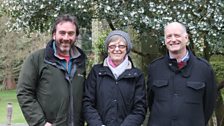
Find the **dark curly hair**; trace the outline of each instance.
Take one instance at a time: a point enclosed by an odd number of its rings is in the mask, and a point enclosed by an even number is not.
[[[76,17],[69,14],[65,14],[58,16],[56,19],[52,29],[52,35],[56,32],[56,28],[59,23],[64,22],[69,22],[73,23],[76,27],[76,36],[80,35],[79,34],[79,29],[77,21],[77,18]]]

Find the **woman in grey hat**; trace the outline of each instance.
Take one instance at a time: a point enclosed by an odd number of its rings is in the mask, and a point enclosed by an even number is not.
[[[85,83],[85,90],[83,102],[84,110],[84,116],[89,126],[140,126],[143,122],[145,117],[146,111],[146,92],[145,88],[144,77],[141,71],[133,66],[131,59],[128,55],[132,47],[131,39],[127,33],[123,31],[119,30],[114,31],[110,32],[105,41],[105,46],[107,50],[108,56],[105,58],[103,63],[95,65],[90,72],[87,79]]]

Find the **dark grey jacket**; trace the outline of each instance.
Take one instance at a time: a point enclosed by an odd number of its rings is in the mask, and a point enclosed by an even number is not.
[[[84,116],[89,126],[99,126],[103,125],[110,126],[140,126],[143,122],[145,117],[146,111],[146,92],[143,74],[139,70],[135,68],[128,69],[116,80],[108,67],[101,64],[94,66],[91,71],[86,81],[85,86],[85,93],[83,102],[84,106]]]
[[[216,97],[216,85],[213,72],[211,67],[205,60],[195,57],[189,50],[190,58],[188,61],[186,66],[182,69],[178,71],[176,60],[171,60],[168,55],[165,56],[156,60],[149,65],[148,76],[148,81],[147,86],[150,114],[148,126],[206,126],[207,123],[212,114],[214,108]]]
[[[42,49],[31,54],[25,61],[21,70],[17,87],[17,97],[23,113],[27,122],[31,126],[43,126],[47,122],[52,123],[57,126],[68,126],[74,124],[74,126],[83,126],[82,115],[82,100],[84,87],[85,71],[85,61],[86,57],[82,51],[76,47],[72,48],[82,54],[77,57],[73,57],[71,74],[68,74],[67,70],[62,66],[60,61],[54,56],[54,51],[52,47],[54,41],[50,41],[47,46],[46,49]]]

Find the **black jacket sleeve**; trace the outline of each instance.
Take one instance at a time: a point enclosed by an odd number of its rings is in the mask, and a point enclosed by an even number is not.
[[[153,99],[154,95],[151,89],[152,89],[152,85],[151,74],[150,66],[149,64],[148,70],[147,85],[147,104],[149,108],[149,110],[150,112],[152,107],[153,101]]]
[[[206,81],[207,79],[206,84],[206,91],[204,97],[204,112],[205,122],[206,120],[205,124],[207,124],[213,112],[215,106],[217,95],[217,85],[216,85],[214,73],[211,67],[208,68],[210,68],[208,73],[209,73],[206,78],[207,78]]]
[[[121,125],[122,126],[140,126],[143,122],[145,118],[146,112],[146,91],[144,78],[143,74],[140,74],[140,75],[136,81],[135,93],[134,100],[134,105],[131,112],[125,119]]]
[[[87,122],[88,125],[91,126],[99,126],[103,125],[101,118],[96,109],[96,95],[97,73],[95,69],[95,67],[93,67],[88,76],[85,82],[85,88],[83,102],[83,109],[84,117]]]

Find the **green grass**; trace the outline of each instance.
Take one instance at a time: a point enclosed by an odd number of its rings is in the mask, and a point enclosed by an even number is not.
[[[10,101],[11,102],[13,107],[12,118],[12,124],[15,123],[26,123],[26,122],[23,116],[17,100],[16,95],[16,91],[14,90],[3,90],[1,91],[0,92],[0,124],[6,124],[7,118],[7,105]]]

